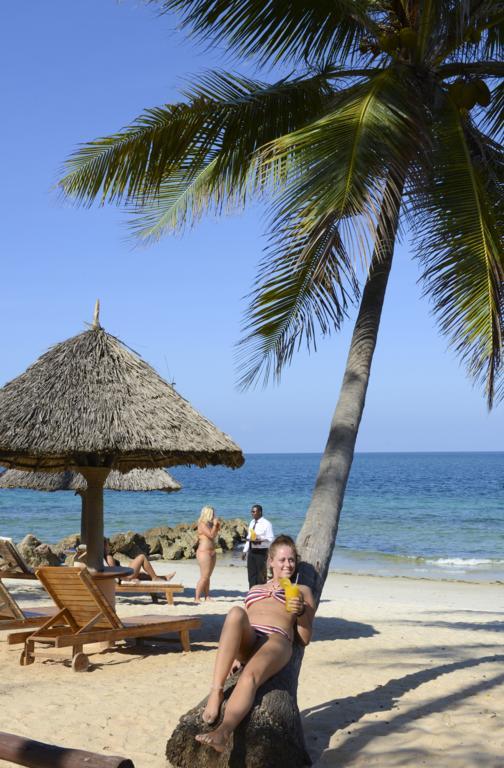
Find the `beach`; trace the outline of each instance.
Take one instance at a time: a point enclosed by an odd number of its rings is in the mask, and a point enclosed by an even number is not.
[[[300,677],[298,699],[308,749],[315,766],[343,766],[347,768],[413,766],[444,768],[502,768],[504,705],[504,653],[501,647],[503,584],[329,573],[315,621],[313,641],[306,650]],[[231,606],[240,604],[247,585],[245,568],[218,564],[211,583],[216,600],[196,606],[192,600],[198,569],[194,562],[157,563],[156,568],[163,574],[176,567],[178,579],[187,587],[174,606],[152,604],[148,596],[118,596],[116,609],[121,617],[139,614],[200,615],[203,627],[191,633],[192,652],[183,654],[178,643],[148,644],[91,655],[91,671],[76,675],[65,662],[37,660],[29,667],[19,666],[19,647],[7,648],[5,631],[0,633],[0,692],[3,704],[0,719],[0,730],[67,746],[130,757],[137,768],[168,768],[164,753],[167,740],[182,715],[207,695],[222,620]],[[7,581],[8,586],[21,605],[47,604],[35,582]]]

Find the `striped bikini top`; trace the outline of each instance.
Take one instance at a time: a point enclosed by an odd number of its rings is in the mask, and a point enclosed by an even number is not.
[[[272,597],[283,604],[286,604],[285,593],[283,588],[277,589],[264,585],[254,585],[248,592],[244,599],[245,605],[247,609],[253,604],[262,600]]]

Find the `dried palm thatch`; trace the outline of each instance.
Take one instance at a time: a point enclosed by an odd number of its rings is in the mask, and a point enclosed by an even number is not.
[[[104,331],[98,323],[98,302],[93,326],[87,331],[56,345],[43,355],[21,375],[0,389],[0,464],[19,469],[55,472],[75,469],[85,476],[87,487],[82,493],[83,506],[82,529],[86,534],[88,566],[99,571],[103,570],[103,486],[111,469],[124,473],[133,469],[171,466],[181,464],[242,466],[244,460],[241,450],[231,439],[200,414],[144,361],[115,338]]]
[[[66,490],[81,493],[87,489],[87,484],[85,478],[77,472],[68,471],[57,473],[37,472],[9,469],[0,474],[0,488],[7,489],[32,489],[52,492]],[[182,486],[167,472],[162,469],[135,469],[125,474],[115,470],[111,471],[104,485],[104,490],[123,491],[153,491],[174,492],[180,490]]]
[[[91,329],[54,346],[18,377],[0,389],[0,464],[17,468],[54,471],[84,467],[107,467],[125,472],[138,467],[148,468],[181,464],[242,466],[244,460],[241,450],[230,438],[199,413],[142,359],[97,325]]]

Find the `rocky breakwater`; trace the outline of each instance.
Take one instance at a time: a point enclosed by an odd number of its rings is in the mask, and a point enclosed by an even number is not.
[[[161,526],[149,529],[142,533],[131,531],[116,534],[110,537],[110,550],[114,557],[125,564],[141,553],[154,560],[174,560],[195,558],[197,545],[197,522],[188,524],[182,523],[173,527]],[[81,543],[79,534],[67,536],[56,544],[45,544],[32,534],[28,534],[18,545],[19,552],[29,567],[34,568],[45,565],[73,565],[74,555],[73,551]],[[216,542],[218,552],[231,551],[245,541],[248,528],[247,522],[238,518],[233,519],[221,519],[221,526]],[[0,556],[0,570],[5,567]]]
[[[173,527],[161,526],[149,529],[140,534],[132,532],[110,536],[110,546],[112,554],[121,561],[121,555],[132,558],[141,553],[146,554],[149,558],[159,560],[174,560],[195,558],[197,545],[197,522],[188,524],[182,523]],[[216,540],[217,552],[231,551],[245,541],[248,528],[247,522],[238,518],[233,519],[222,519],[218,536]]]

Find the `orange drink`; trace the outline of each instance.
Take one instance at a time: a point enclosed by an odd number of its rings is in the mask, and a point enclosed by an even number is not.
[[[286,609],[288,612],[292,612],[292,609],[290,605],[290,600],[299,596],[300,592],[300,588],[298,584],[293,583],[287,578],[280,579],[280,583],[285,592],[286,604]]]
[[[256,533],[254,529],[251,529],[250,534],[250,539],[251,541],[255,541],[257,537]]]

